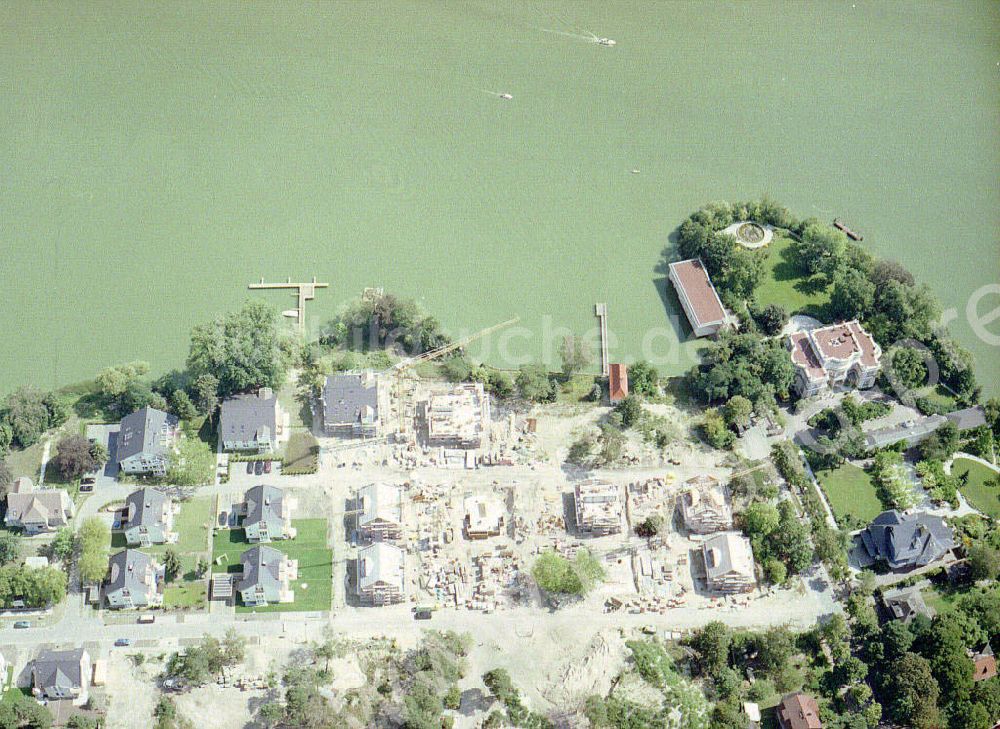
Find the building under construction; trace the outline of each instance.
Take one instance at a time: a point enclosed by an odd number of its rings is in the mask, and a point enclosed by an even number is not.
[[[482,447],[487,437],[490,420],[490,402],[481,383],[463,383],[452,387],[445,392],[432,392],[427,399],[418,405],[417,414],[426,434],[427,445],[470,449]]]
[[[622,532],[623,510],[624,502],[620,487],[600,479],[587,479],[576,484],[574,492],[576,522],[580,531],[593,536],[602,536]]]
[[[467,539],[483,539],[500,535],[504,525],[504,511],[503,506],[497,497],[492,495],[476,495],[466,497],[463,504],[465,513],[463,525]]]
[[[680,495],[680,507],[685,525],[689,531],[698,534],[710,534],[731,529],[733,525],[733,514],[729,490],[717,478],[707,475],[701,475],[688,480],[684,485],[684,490]]]

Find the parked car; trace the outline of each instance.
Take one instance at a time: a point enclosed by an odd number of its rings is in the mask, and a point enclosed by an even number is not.
[[[414,618],[417,620],[430,620],[432,617],[432,611],[429,609],[419,609],[414,612]]]
[[[246,473],[251,475],[254,471],[254,462],[252,461],[247,461],[246,469]]]
[[[13,627],[15,629],[26,629],[31,627],[31,622],[26,620],[21,620],[14,622]]]
[[[259,460],[254,462],[254,471],[255,475],[261,475],[264,471],[264,462]]]
[[[264,464],[263,469],[265,474],[270,474],[272,470],[272,461],[268,460],[263,462],[265,463]]]
[[[96,484],[96,476],[84,476],[81,480],[81,485]]]
[[[80,486],[79,491],[83,493],[88,493],[94,491],[94,485],[93,480],[89,483],[82,481]]]
[[[131,645],[131,640],[127,638],[118,638],[114,644],[117,647],[126,647]]]

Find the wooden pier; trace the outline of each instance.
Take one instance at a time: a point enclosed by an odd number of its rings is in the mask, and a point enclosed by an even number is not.
[[[601,366],[602,377],[608,377],[610,373],[610,366],[608,348],[607,313],[607,303],[595,303],[595,315],[599,318],[600,330]]]
[[[301,283],[292,282],[290,277],[284,282],[266,282],[262,276],[259,283],[252,283],[248,285],[248,289],[296,289],[298,305],[295,311],[298,327],[301,333],[305,331],[305,305],[306,301],[314,299],[316,289],[328,287],[329,283],[319,283],[314,276],[311,282]]]
[[[862,234],[855,231],[850,228],[842,221],[838,218],[835,218],[833,222],[833,226],[845,233],[850,239],[857,241],[863,241],[864,237]]]

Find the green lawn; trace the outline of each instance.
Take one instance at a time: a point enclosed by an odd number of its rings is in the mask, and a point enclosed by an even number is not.
[[[974,508],[996,519],[1000,519],[1000,489],[986,485],[986,481],[998,477],[996,472],[977,462],[969,459],[959,457],[955,459],[952,465],[952,473],[960,476],[968,473],[968,484],[960,490]]]
[[[829,301],[830,294],[826,279],[821,275],[811,277],[797,265],[793,257],[794,240],[776,232],[775,237],[766,250],[767,258],[763,280],[756,290],[755,297],[760,305],[775,304],[780,305],[790,314],[803,313],[823,320],[825,308]]]
[[[166,586],[164,594],[164,608],[203,607],[207,598],[206,580],[195,576],[195,569],[199,558],[208,558],[208,539],[212,520],[211,511],[211,498],[204,497],[182,502],[180,513],[175,516],[174,531],[178,532],[178,542],[170,545],[156,545],[140,548],[143,552],[155,556],[162,563],[163,556],[167,549],[174,549],[179,555],[181,562],[181,572],[179,578]],[[124,536],[119,532],[112,535],[112,551],[118,551],[125,547]]]
[[[595,382],[595,374],[577,374],[564,382],[557,383],[556,388],[556,402],[569,402],[574,403],[585,401],[593,390]]]
[[[940,407],[943,412],[950,412],[955,410],[959,407],[955,399],[954,395],[941,385],[939,384],[933,387],[927,387],[923,388],[916,393],[917,397],[925,398],[930,402]]]
[[[318,467],[319,445],[315,437],[308,430],[296,430],[292,434],[285,448],[285,452],[282,464],[282,473],[289,475],[315,473]]]
[[[933,584],[922,589],[921,593],[926,604],[938,614],[942,614],[951,610],[957,597],[957,593],[949,593],[943,592]]]
[[[292,520],[297,532],[295,539],[273,542],[269,545],[298,561],[298,579],[293,584],[295,599],[293,603],[278,604],[260,608],[237,607],[237,612],[319,611],[329,610],[331,605],[332,569],[332,552],[327,545],[327,521],[323,519]],[[232,530],[222,530],[214,536],[212,573],[240,572],[240,555],[252,546],[246,539],[242,529]]]
[[[860,521],[867,523],[883,510],[870,477],[864,470],[846,463],[835,469],[817,472],[817,477],[826,494],[838,523],[844,525],[852,525]]]

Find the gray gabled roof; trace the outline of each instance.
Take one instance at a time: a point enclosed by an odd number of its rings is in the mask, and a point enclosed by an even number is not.
[[[277,396],[271,391],[266,389],[259,393],[235,395],[226,399],[221,407],[219,430],[223,443],[235,441],[242,442],[272,441],[277,431],[276,410]]]
[[[706,563],[706,572],[711,581],[733,572],[752,578],[754,574],[754,564],[752,550],[749,540],[738,532],[724,532],[716,535],[704,542],[702,548]]]
[[[83,687],[83,677],[81,671],[81,661],[84,654],[84,648],[78,648],[73,650],[61,651],[44,650],[34,661],[33,668],[36,685],[43,690],[58,687],[70,689]]]
[[[395,524],[401,524],[401,491],[399,487],[381,482],[377,482],[363,487],[357,494],[358,526],[363,527],[368,524],[379,519]]]
[[[148,592],[149,586],[144,582],[144,578],[153,561],[149,555],[133,549],[127,549],[113,555],[109,561],[109,570],[107,592],[116,592],[126,588],[130,593],[143,594]]]
[[[404,588],[404,555],[402,549],[394,545],[381,542],[377,542],[359,551],[357,566],[357,585],[360,590],[365,590],[377,584],[382,583],[396,587],[402,592]]]
[[[131,493],[126,500],[126,520],[122,528],[126,530],[140,526],[164,526],[164,520],[163,516],[165,504],[170,498],[156,489],[147,487]]]
[[[283,553],[271,547],[258,545],[246,550],[240,557],[243,568],[243,576],[236,588],[241,592],[259,585],[263,586],[266,596],[276,596],[280,591],[281,586],[280,577],[280,566],[285,557]]]
[[[162,442],[162,430],[175,428],[179,422],[176,416],[151,407],[145,407],[126,416],[121,421],[117,442],[116,461],[121,462],[128,458],[142,453],[157,456],[167,455],[169,447]]]
[[[867,528],[861,532],[862,541],[869,554],[876,559],[883,559],[893,568],[922,567],[938,559],[955,546],[953,533],[941,517],[923,513],[905,515],[895,510],[888,510],[877,516]]]
[[[370,424],[376,422],[378,415],[378,375],[371,372],[350,372],[327,376],[323,391],[324,419],[327,424]]]
[[[262,522],[269,524],[279,524],[283,523],[284,507],[284,495],[281,489],[273,486],[261,484],[253,487],[246,492],[245,499],[247,506],[247,514],[244,524],[252,524]]]
[[[956,425],[957,429],[961,431],[977,428],[986,424],[985,410],[983,406],[976,406],[954,411],[946,415],[947,419]]]

